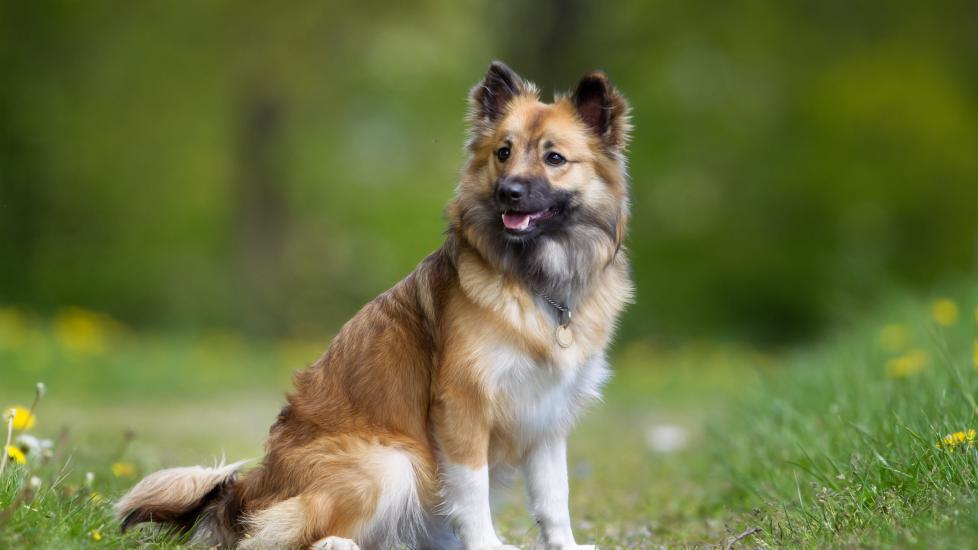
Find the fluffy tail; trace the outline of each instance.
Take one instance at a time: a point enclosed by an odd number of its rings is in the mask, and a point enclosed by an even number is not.
[[[237,514],[233,490],[237,472],[246,461],[209,468],[196,466],[166,469],[153,473],[142,480],[118,501],[114,508],[122,524],[122,531],[142,522],[152,522],[172,525],[184,531],[194,529],[193,542],[211,545],[231,545],[237,537],[234,524]]]

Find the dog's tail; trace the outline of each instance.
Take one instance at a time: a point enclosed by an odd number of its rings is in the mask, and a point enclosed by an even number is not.
[[[236,522],[239,508],[234,490],[238,471],[246,461],[225,465],[221,464],[213,468],[195,466],[166,469],[153,473],[142,480],[118,501],[115,507],[123,532],[134,525],[144,522],[153,522],[173,526],[184,532],[193,530],[192,543],[223,546],[233,544],[237,536]]]

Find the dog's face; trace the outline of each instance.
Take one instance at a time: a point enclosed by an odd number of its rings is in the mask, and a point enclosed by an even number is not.
[[[594,269],[610,260],[621,244],[629,205],[623,153],[628,137],[628,105],[603,73],[592,73],[582,78],[573,95],[542,104],[534,87],[500,63],[492,63],[485,79],[471,91],[469,160],[449,214],[457,230],[494,266],[518,277],[542,291],[566,294],[575,290],[566,286],[584,283]]]
[[[593,184],[592,151],[590,147],[587,132],[582,130],[575,114],[565,102],[551,107],[530,98],[521,98],[512,103],[509,113],[498,124],[492,137],[477,154],[487,156],[486,170],[490,185],[488,195],[499,219],[501,233],[505,238],[520,241],[535,239],[547,234],[561,231],[573,217],[572,202],[575,193],[583,193]]]

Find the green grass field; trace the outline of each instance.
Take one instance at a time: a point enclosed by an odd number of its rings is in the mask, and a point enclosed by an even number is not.
[[[978,455],[973,428],[977,428],[978,292],[969,287],[948,293],[949,302],[895,298],[873,315],[839,329],[834,336],[808,349],[772,354],[717,344],[692,344],[664,350],[638,342],[621,343],[615,351],[615,375],[604,402],[589,413],[571,440],[572,511],[579,540],[596,540],[602,548],[968,547],[978,537]],[[291,370],[314,360],[327,342],[249,343],[232,334],[137,334],[96,313],[68,309],[53,319],[36,319],[10,309],[0,312],[0,406],[30,407],[38,380],[46,383],[47,392],[36,408],[36,424],[22,432],[53,443],[48,453],[29,450],[21,465],[12,459],[0,482],[0,548],[69,548],[172,547],[180,538],[142,531],[120,536],[110,504],[141,475],[160,467],[260,456],[262,440],[281,403]],[[518,483],[500,499],[496,524],[506,540],[532,548],[538,534],[524,512]],[[31,476],[41,485],[28,490]]]

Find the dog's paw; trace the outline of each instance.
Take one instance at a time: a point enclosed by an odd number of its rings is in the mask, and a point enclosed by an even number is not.
[[[311,550],[360,550],[359,546],[352,540],[344,538],[331,536],[332,537],[327,537],[316,542],[311,546]]]

